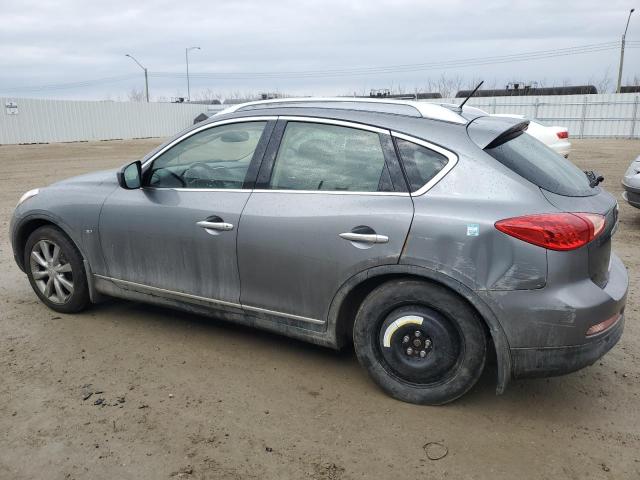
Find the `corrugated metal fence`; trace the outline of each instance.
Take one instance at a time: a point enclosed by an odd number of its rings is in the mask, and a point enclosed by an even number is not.
[[[39,143],[141,138],[170,136],[192,124],[195,117],[211,108],[221,108],[221,106],[190,104],[76,101],[0,98],[3,110],[0,114],[0,144]],[[491,113],[504,113],[521,114],[539,119],[545,124],[556,124],[568,127],[572,137],[582,138],[595,137],[640,138],[640,94],[612,94],[520,97],[483,97],[470,99],[469,104]],[[439,99],[427,101],[439,102],[460,103],[461,99]]]
[[[160,103],[116,102],[108,101],[73,101],[9,98],[0,98],[2,110],[0,114],[0,144],[40,143],[97,140],[123,139],[170,136],[192,124],[195,117],[206,109],[207,105]]]
[[[582,138],[597,137],[622,138],[640,138],[640,95],[633,93],[617,94],[574,95],[554,96],[479,97],[470,99],[468,104],[482,109],[490,113],[504,113],[519,114],[538,119],[548,125],[559,125],[568,127],[572,137]],[[450,99],[427,100],[433,102],[440,102],[459,103],[463,100],[457,98]]]

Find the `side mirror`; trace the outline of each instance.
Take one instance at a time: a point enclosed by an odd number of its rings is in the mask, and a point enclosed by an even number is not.
[[[117,175],[118,182],[120,186],[125,189],[137,189],[141,187],[142,177],[141,161],[136,161],[121,168]]]

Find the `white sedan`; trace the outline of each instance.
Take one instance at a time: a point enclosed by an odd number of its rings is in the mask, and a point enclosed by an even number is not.
[[[530,122],[526,133],[528,133],[567,159],[571,149],[571,144],[568,139],[569,133],[567,127],[555,126],[544,126],[539,120],[529,118],[523,115],[509,114],[495,114],[491,116],[495,116],[526,119]]]

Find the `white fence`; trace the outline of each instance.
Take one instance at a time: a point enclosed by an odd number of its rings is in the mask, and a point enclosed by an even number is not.
[[[569,128],[570,135],[575,138],[603,137],[616,138],[640,138],[640,94],[634,93],[618,94],[573,95],[553,96],[478,97],[470,99],[467,104],[480,108],[490,113],[504,113],[519,114],[538,119],[548,125],[561,125]],[[461,103],[462,99],[447,99],[427,100],[433,102]]]
[[[76,101],[0,98],[3,110],[0,114],[0,144],[40,143],[142,138],[170,136],[192,124],[195,117],[204,112],[223,107],[212,105],[156,103]],[[561,96],[481,97],[471,99],[468,104],[479,107],[490,113],[506,113],[521,114],[540,119],[543,123],[563,125],[569,128],[571,136],[575,138],[603,137],[616,138],[640,138],[640,94],[623,94],[571,95]],[[430,101],[439,102],[460,103],[462,99],[439,99]]]
[[[207,109],[207,105],[189,104],[121,102],[103,101],[69,101],[13,98],[0,98],[2,110],[0,114],[0,144],[42,143],[141,138],[170,136],[192,124],[195,117]]]

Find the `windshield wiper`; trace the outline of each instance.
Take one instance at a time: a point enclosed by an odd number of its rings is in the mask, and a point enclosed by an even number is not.
[[[585,170],[584,172],[587,177],[589,181],[590,187],[593,188],[600,184],[600,183],[604,181],[604,176],[596,174],[594,171],[590,170]]]

